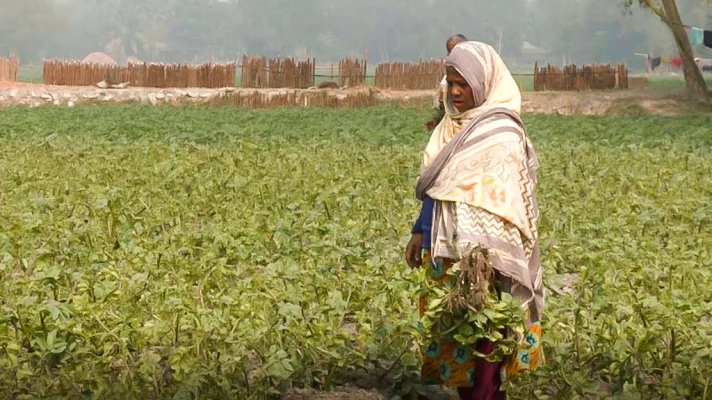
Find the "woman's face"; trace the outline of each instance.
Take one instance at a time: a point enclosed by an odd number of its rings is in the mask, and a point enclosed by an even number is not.
[[[446,78],[448,85],[448,93],[453,102],[453,106],[460,112],[465,112],[475,108],[474,97],[471,88],[467,82],[454,67],[450,66],[446,68]]]

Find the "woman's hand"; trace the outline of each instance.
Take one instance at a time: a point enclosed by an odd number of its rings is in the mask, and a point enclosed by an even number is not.
[[[422,253],[423,233],[417,233],[413,234],[406,248],[406,261],[408,265],[412,268],[419,268],[422,264]]]

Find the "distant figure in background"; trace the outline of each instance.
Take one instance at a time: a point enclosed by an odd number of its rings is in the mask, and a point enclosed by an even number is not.
[[[431,131],[438,125],[445,115],[445,110],[443,101],[444,93],[447,89],[446,75],[441,79],[439,90],[438,89],[437,102],[438,114],[426,123],[425,126],[426,130]],[[461,34],[455,34],[446,40],[446,47],[448,57],[457,44],[467,41],[467,38]]]

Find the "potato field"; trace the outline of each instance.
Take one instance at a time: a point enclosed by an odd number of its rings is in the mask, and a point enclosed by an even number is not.
[[[416,394],[419,361],[417,299],[419,274],[405,266],[403,250],[419,208],[413,188],[428,135],[421,126],[431,115],[421,110],[384,107],[353,110],[291,109],[260,110],[208,107],[148,107],[135,104],[70,107],[6,108],[0,114],[0,398],[135,399],[259,399],[277,397],[290,387],[332,388],[357,370],[389,385],[389,396]],[[705,118],[621,117],[575,117],[524,115],[539,158],[542,255],[547,289],[544,330],[547,367],[521,376],[508,387],[513,399],[583,399],[616,396],[633,399],[712,398],[712,122]]]

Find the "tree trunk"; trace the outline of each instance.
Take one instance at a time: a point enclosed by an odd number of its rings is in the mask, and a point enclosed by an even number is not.
[[[675,0],[662,0],[663,9],[667,18],[664,22],[668,25],[671,30],[682,60],[684,74],[687,92],[694,97],[706,97],[708,94],[706,83],[699,68],[695,63],[692,48],[688,38],[687,33],[681,19]]]

